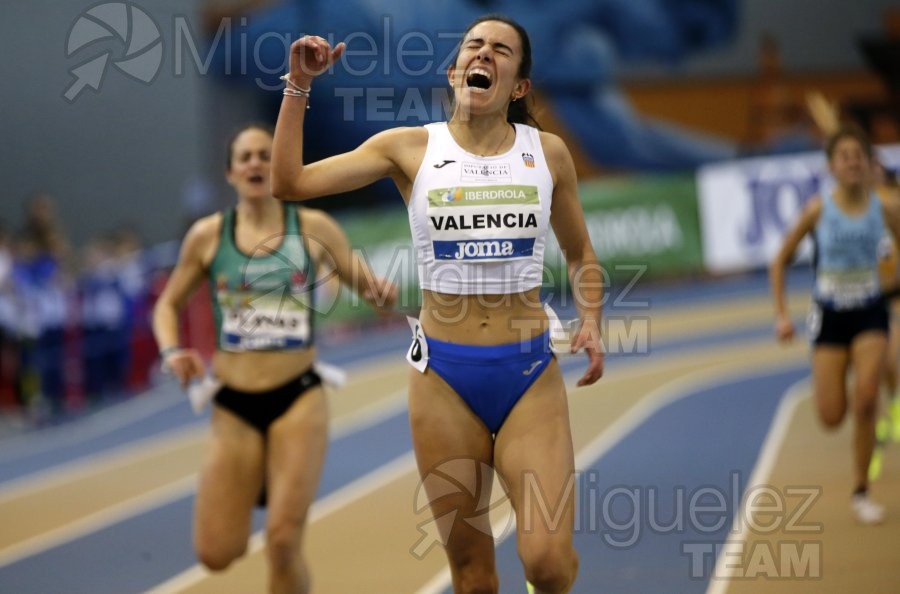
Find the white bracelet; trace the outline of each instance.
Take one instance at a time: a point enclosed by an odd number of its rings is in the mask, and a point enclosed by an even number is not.
[[[303,88],[295,83],[290,79],[288,74],[280,76],[280,79],[286,82],[288,86],[308,97],[312,88]]]
[[[283,91],[283,95],[287,97],[296,97],[303,98],[307,99],[306,110],[310,109],[309,98],[309,93],[302,93],[286,87]]]
[[[291,88],[287,87],[283,89],[283,95],[302,97],[309,98],[311,93],[299,91]]]
[[[290,97],[301,97],[307,99],[306,109],[310,108],[309,100],[311,88],[304,89],[292,81],[291,81],[287,73],[279,78],[287,83],[287,85],[283,90],[283,95]]]

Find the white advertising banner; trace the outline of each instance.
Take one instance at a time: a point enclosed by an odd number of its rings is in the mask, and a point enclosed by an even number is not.
[[[808,200],[818,193],[831,190],[833,183],[822,151],[785,156],[747,159],[705,166],[698,170],[697,181],[703,242],[704,266],[709,272],[720,273],[734,272],[767,266],[778,250],[786,233],[792,226]],[[896,170],[900,165],[900,144],[877,148],[879,157],[888,168]],[[809,259],[812,251],[811,241],[807,238],[798,250],[797,259]]]

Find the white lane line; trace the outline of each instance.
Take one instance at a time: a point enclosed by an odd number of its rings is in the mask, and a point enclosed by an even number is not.
[[[1,439],[0,464],[7,463],[23,457],[32,457],[49,451],[67,448],[106,435],[176,406],[188,406],[187,396],[174,381],[165,381],[120,403],[90,414],[81,419],[46,428],[31,430],[26,433]],[[393,373],[382,364],[365,364],[352,370],[347,386],[376,381],[381,377]],[[197,417],[196,424],[206,419]]]
[[[193,493],[196,485],[196,472],[159,487],[147,494],[128,499],[82,518],[0,550],[0,566],[7,565],[23,558],[84,536],[113,524],[147,512]],[[180,448],[190,441],[200,439],[208,428],[182,430],[136,443],[126,451],[93,458],[81,464],[62,469],[51,469],[0,489],[0,505],[11,499],[26,496],[32,491],[50,488],[121,467],[140,463],[142,458],[155,457]],[[404,408],[406,391],[402,390],[341,418],[333,425],[332,439],[367,429]],[[379,477],[378,471],[383,468],[391,469],[395,459],[363,477]],[[325,498],[322,502],[329,501],[358,479]],[[315,502],[311,509],[315,509],[321,503]]]
[[[730,362],[708,369],[700,370],[666,383],[650,392],[636,404],[630,408],[617,420],[598,435],[579,451],[575,458],[576,469],[582,469],[595,463],[626,437],[654,414],[668,405],[690,396],[698,391],[740,379],[760,375],[757,373],[749,372],[741,366]],[[415,593],[417,594],[442,594],[451,584],[449,568],[445,568]],[[783,365],[772,366],[768,370],[788,370],[797,364],[787,363]],[[499,535],[496,539],[496,546],[503,542],[514,530]]]
[[[338,511],[370,493],[410,472],[415,471],[415,459],[412,452],[408,452],[351,482],[311,505],[309,520],[310,525]],[[182,592],[210,576],[209,572],[200,565],[195,565],[146,592],[144,594],[174,594]],[[265,530],[257,531],[251,538],[248,547],[248,554],[253,554],[262,549],[265,543]]]
[[[407,404],[407,389],[403,388],[360,408],[332,421],[330,429],[331,439],[341,438],[348,434],[364,430],[405,411]]]
[[[74,462],[70,462],[47,468],[39,472],[9,481],[0,485],[0,505],[12,499],[28,495],[36,491],[60,487],[67,483],[81,480],[120,468],[142,463],[145,459],[164,455],[168,452],[182,448],[191,442],[202,438],[206,431],[207,427],[188,427],[174,430],[136,441],[121,449],[105,452]]]
[[[364,408],[347,418],[335,424],[333,430],[337,434],[342,435],[374,425],[381,420],[390,416],[395,412],[405,408],[405,391],[397,391],[381,401]],[[50,532],[31,539],[30,552],[26,556],[34,554],[85,535],[100,528],[88,529],[88,524],[84,524],[77,532],[69,524]],[[118,505],[111,508],[112,512],[100,512],[91,516],[95,522],[101,520],[104,513],[115,514],[115,520],[106,524],[117,522],[146,512],[155,507],[145,501],[142,508],[141,502],[135,503],[130,499]],[[71,475],[68,470],[56,471],[54,476],[43,477],[45,486],[78,478],[86,473],[100,471],[96,468],[90,468],[96,464],[85,464],[76,469],[71,469]],[[330,501],[332,497],[365,479],[370,479],[378,476],[381,470],[386,468],[398,460],[398,458],[384,466],[380,467],[349,484],[322,500],[321,504]],[[36,485],[30,480],[18,486],[14,491],[0,490],[0,502],[4,496],[16,496],[21,495],[21,490],[32,488]],[[195,479],[194,475],[158,488],[153,493],[168,492],[172,494],[177,493],[176,485],[180,485],[181,480]],[[619,372],[626,376],[646,373],[646,368],[641,369],[636,366],[633,370],[631,366],[627,366]],[[197,429],[183,430],[184,435],[181,439],[192,439],[197,437],[197,433],[206,429]],[[662,365],[657,364],[656,368],[660,370],[680,365],[677,361],[664,361]],[[103,462],[115,464],[120,463],[118,455],[104,456]],[[369,492],[373,491],[380,485],[374,484],[367,487],[367,491],[354,495],[353,499],[363,496]],[[571,380],[578,377],[578,372],[567,373],[567,379]],[[158,437],[143,440],[153,446],[155,441],[160,441]],[[668,402],[663,402],[645,414],[647,416]],[[208,574],[197,565],[192,571],[200,571],[204,577]],[[130,451],[121,455],[122,458],[132,457],[135,453]],[[35,544],[40,542],[50,543],[38,549]],[[189,488],[179,496],[184,496],[190,493],[191,489]],[[646,396],[648,398],[660,391],[659,389]],[[392,476],[389,480],[382,480],[383,484],[395,479]],[[313,504],[313,509],[320,505],[320,501]],[[412,451],[406,454],[412,461]],[[255,538],[261,542],[262,537],[258,534]],[[611,447],[616,443],[614,441],[605,447]],[[575,459],[581,463],[582,455]],[[172,500],[178,499],[177,495],[172,495]],[[627,432],[615,439],[621,439]],[[599,437],[595,441],[607,433],[609,429]],[[677,380],[671,384],[678,384]],[[170,433],[167,439],[172,437]],[[412,469],[414,464],[410,462]],[[21,543],[13,546],[18,547]],[[157,506],[163,504],[158,502]],[[37,539],[44,539],[43,542]],[[597,455],[602,455],[605,451]],[[672,401],[679,399],[673,398]],[[587,447],[591,447],[591,443]],[[329,509],[328,513],[332,513]]]
[[[780,403],[758,459],[745,488],[741,501],[740,509],[735,511],[732,528],[728,535],[734,535],[727,539],[719,553],[717,560],[706,594],[723,594],[727,591],[730,579],[737,567],[728,564],[727,560],[739,558],[745,540],[749,532],[746,510],[747,499],[746,495],[754,486],[764,484],[770,476],[786,437],[797,408],[809,394],[811,378],[807,377],[793,384],[785,393]]]
[[[43,429],[34,430],[24,434],[6,438],[1,441],[0,464],[27,456],[33,456],[56,449],[69,448],[79,443],[108,434],[172,407],[187,403],[186,397],[174,383],[164,383],[134,396],[127,401],[88,415],[82,419]]]
[[[196,486],[196,474],[194,474],[150,491],[144,494],[78,519],[52,531],[32,537],[0,550],[0,568],[30,556],[71,541],[177,500],[194,490]]]
[[[64,463],[0,484],[0,504],[11,499],[24,496],[30,492],[56,487],[119,467],[141,463],[141,459],[163,455],[168,451],[183,447],[188,441],[201,439],[209,429],[205,424],[175,430],[133,442],[123,449],[99,453],[83,459]],[[397,391],[370,404],[332,421],[330,439],[338,439],[352,433],[362,431],[403,411],[406,406],[406,389]]]

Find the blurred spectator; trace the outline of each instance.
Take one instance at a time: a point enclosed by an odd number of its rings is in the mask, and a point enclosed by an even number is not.
[[[39,258],[45,257],[53,260],[58,264],[66,264],[70,249],[66,235],[58,221],[55,204],[51,196],[45,193],[37,193],[26,202],[25,223],[23,234],[33,243]]]
[[[79,280],[81,301],[82,339],[82,355],[84,375],[84,390],[90,401],[118,392],[123,388],[127,359],[127,306],[115,255],[115,244],[113,236],[107,235],[91,241],[85,248],[84,259],[85,268]]]
[[[67,309],[66,293],[68,284],[64,271],[69,252],[69,244],[58,221],[53,200],[49,195],[41,193],[33,196],[26,203],[25,224],[16,245],[13,275],[18,301],[19,335],[22,341],[20,375],[20,397],[30,405],[38,405],[52,414],[63,410],[66,386],[64,379],[65,328]]]
[[[129,302],[129,315],[133,315],[137,300],[143,299],[147,292],[147,277],[148,273],[144,259],[143,242],[141,237],[136,228],[130,225],[123,225],[111,234],[111,256],[115,261],[115,265],[123,293]]]
[[[857,115],[851,111],[850,115],[845,114],[838,103],[834,101],[829,101],[818,89],[806,93],[806,104],[808,112],[819,131],[822,140],[838,129],[842,120],[852,121],[864,128],[872,140],[874,144],[888,144],[900,142],[900,123],[896,114],[887,109],[867,114],[866,118],[853,117]]]
[[[16,405],[18,357],[16,334],[16,310],[14,302],[13,285],[13,259],[11,235],[4,223],[0,221],[0,410],[10,409]]]
[[[66,288],[67,283],[59,263],[54,256],[43,249],[44,245],[33,234],[23,233],[16,244],[13,278],[17,300],[18,333],[21,340],[20,394],[24,402],[32,406],[40,405],[52,414],[61,411],[64,405],[65,387],[63,370],[64,362],[64,330],[67,309]]]
[[[60,413],[76,409],[85,393],[92,402],[140,390],[150,383],[150,371],[156,363],[157,351],[150,327],[150,312],[152,307],[151,282],[156,275],[164,279],[177,254],[178,243],[144,251],[141,238],[134,226],[124,225],[89,242],[81,254],[81,262],[75,262],[49,196],[37,195],[27,202],[25,224],[14,237],[0,220],[0,414],[23,409],[31,420],[40,422],[57,419]]]
[[[820,146],[816,131],[812,125],[801,102],[793,96],[787,82],[782,66],[780,47],[777,39],[773,34],[765,33],[760,38],[758,53],[758,73],[756,82],[750,98],[750,106],[747,145],[766,153],[780,153],[814,149]]]
[[[894,7],[885,10],[883,17],[883,31],[877,34],[866,34],[858,37],[858,43],[866,62],[872,73],[878,77],[887,93],[887,97],[875,99],[862,98],[848,101],[844,107],[845,111],[866,130],[874,144],[888,144],[900,141],[900,8]]]
[[[151,330],[150,319],[153,302],[150,293],[151,266],[147,253],[143,248],[143,240],[133,225],[122,225],[114,234],[114,255],[120,287],[125,301],[126,316],[122,332],[120,336],[123,351],[127,353],[123,388],[139,388],[147,384],[149,380],[148,372],[157,357],[157,348]]]
[[[11,289],[12,279],[12,271],[13,261],[11,236],[5,223],[0,220],[0,295]],[[0,317],[0,325],[4,321],[4,317]]]
[[[869,120],[869,133],[874,143],[879,144],[890,144],[900,142],[900,119],[898,119],[898,114],[888,109],[885,109],[872,114]]]

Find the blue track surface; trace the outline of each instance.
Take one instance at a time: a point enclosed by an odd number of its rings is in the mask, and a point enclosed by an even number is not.
[[[809,373],[806,366],[770,374],[722,381],[688,393],[660,409],[596,461],[582,470],[578,494],[579,511],[574,542],[581,561],[579,576],[572,594],[628,593],[633,594],[671,592],[686,594],[705,592],[715,559],[709,554],[705,573],[692,579],[690,551],[682,548],[687,543],[718,545],[724,541],[732,527],[733,516],[785,390]],[[521,566],[512,536],[498,547],[497,558],[502,593],[525,593]],[[721,509],[715,512],[691,515],[700,505]]]
[[[680,548],[687,542],[721,543],[727,535],[737,495],[732,480],[742,489],[753,467],[780,398],[788,386],[804,375],[803,368],[766,375],[728,380],[689,393],[655,413],[586,469],[582,477],[580,523],[575,542],[583,560],[575,593],[598,594],[597,583],[610,592],[660,592],[659,583],[667,584],[666,591],[699,592],[706,589],[706,579],[690,579],[690,559]],[[0,590],[18,594],[140,592],[194,565],[190,533],[193,498],[192,493],[126,520],[0,568]],[[15,438],[10,449],[24,453],[0,458],[0,485],[74,461],[120,449],[139,440],[208,421],[194,416],[185,400],[171,397],[171,403],[108,432],[86,432],[83,439],[77,438],[79,420],[66,426]],[[319,493],[323,497],[408,451],[411,443],[406,412],[402,410],[368,427],[332,438]],[[655,518],[665,526],[677,513],[686,514],[690,495],[701,487],[712,487],[729,496],[721,530],[703,534],[688,522],[683,529],[666,533],[652,530],[646,508],[640,511],[641,525],[617,531],[602,521],[602,511],[593,507],[615,488],[638,489],[646,507],[648,495],[655,489]],[[633,296],[648,299],[654,307],[692,302],[700,299],[759,294],[763,290],[759,276],[637,292]],[[408,332],[398,330],[380,337],[377,352],[362,340],[351,346],[322,345],[322,359],[349,366],[394,353],[399,360],[408,342]],[[656,355],[770,337],[772,329],[767,325],[680,338],[664,342],[651,341],[651,352]],[[498,565],[504,592],[525,592],[521,569],[512,538],[498,547]],[[28,453],[29,442],[39,445],[45,437],[71,431],[75,436],[63,447]],[[628,500],[618,496],[609,507],[614,519],[629,517]],[[644,356],[610,356],[608,366],[642,364]],[[583,357],[564,358],[563,370],[577,373],[585,366]],[[674,496],[679,489],[685,493],[685,502],[675,507]],[[614,546],[636,533],[638,538],[628,546]],[[262,513],[255,516],[255,528],[262,528]]]

